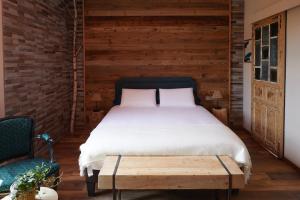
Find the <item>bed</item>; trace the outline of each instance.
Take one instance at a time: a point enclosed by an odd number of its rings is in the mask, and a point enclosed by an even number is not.
[[[132,78],[119,80],[116,84],[115,104],[102,121],[91,133],[86,142],[79,147],[81,152],[79,160],[81,175],[86,175],[88,184],[89,196],[92,191],[97,178],[97,173],[101,169],[105,155],[148,155],[169,156],[178,155],[182,156],[201,155],[227,155],[233,158],[244,170],[245,176],[247,181],[250,175],[251,161],[247,148],[238,136],[230,129],[224,125],[209,112],[205,108],[200,105],[200,100],[197,95],[197,90],[196,83],[190,78],[184,76],[179,78]],[[164,88],[168,89],[175,88],[193,88],[195,107],[124,107],[120,106],[122,93],[122,88],[148,89],[152,89]],[[157,102],[159,103],[159,94],[156,93]]]

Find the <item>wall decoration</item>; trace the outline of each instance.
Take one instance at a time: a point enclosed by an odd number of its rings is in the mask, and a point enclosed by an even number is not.
[[[250,38],[249,40],[245,40],[244,45],[244,62],[247,63],[251,63],[252,61],[252,43]]]

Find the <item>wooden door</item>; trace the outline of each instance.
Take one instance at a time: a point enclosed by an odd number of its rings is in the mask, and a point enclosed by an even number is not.
[[[285,22],[286,14],[282,13],[277,15],[253,24],[253,59],[252,82],[252,133],[254,138],[259,142],[268,150],[279,157],[283,157],[284,117],[284,96],[285,74]]]

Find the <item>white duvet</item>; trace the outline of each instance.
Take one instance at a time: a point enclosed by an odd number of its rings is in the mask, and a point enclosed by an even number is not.
[[[109,112],[98,126],[93,130],[85,143],[80,146],[81,153],[79,160],[81,175],[86,167],[88,170],[88,174],[91,175],[93,169],[101,169],[105,155],[229,155],[245,169],[246,180],[250,177],[251,162],[249,153],[245,145],[237,135],[219,121],[205,109],[201,106],[191,107],[161,107],[151,108],[125,107],[115,106]]]

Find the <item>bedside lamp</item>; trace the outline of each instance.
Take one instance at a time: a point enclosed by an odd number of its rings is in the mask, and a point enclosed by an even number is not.
[[[101,94],[99,93],[94,93],[91,98],[91,101],[95,102],[95,107],[93,109],[94,112],[99,112],[100,110],[99,104],[98,104],[102,99]]]
[[[214,90],[213,92],[213,96],[212,94],[211,99],[216,101],[217,105],[217,108],[220,108],[219,104],[219,100],[224,98],[223,97],[223,96],[221,92],[219,91],[221,90]]]

